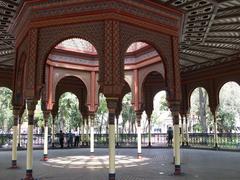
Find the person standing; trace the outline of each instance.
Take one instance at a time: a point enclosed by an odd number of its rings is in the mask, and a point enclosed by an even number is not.
[[[64,139],[64,135],[62,131],[63,130],[60,130],[59,139],[61,148],[63,148]]]
[[[71,130],[69,130],[67,142],[68,142],[68,147],[71,147],[69,146],[73,147],[73,136],[71,132]]]
[[[78,147],[79,141],[79,133],[77,129],[75,132],[75,134],[74,147]]]
[[[168,137],[168,146],[172,146],[173,132],[172,127],[168,127],[167,133]]]

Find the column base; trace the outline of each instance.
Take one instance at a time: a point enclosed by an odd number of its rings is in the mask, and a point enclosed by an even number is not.
[[[175,170],[174,175],[181,175],[181,169],[180,165],[175,165]]]
[[[115,180],[116,179],[115,176],[116,176],[115,173],[113,174],[109,174],[109,180]]]
[[[151,143],[149,143],[148,146],[149,148],[152,147]]]
[[[142,153],[138,153],[137,155],[137,159],[142,159]]]
[[[17,160],[12,160],[11,167],[8,169],[17,169],[18,168],[17,164]]]
[[[43,161],[48,161],[48,155],[46,154],[44,154],[42,159],[40,160]]]
[[[34,179],[32,175],[32,170],[26,170],[26,175],[23,180],[34,180]]]

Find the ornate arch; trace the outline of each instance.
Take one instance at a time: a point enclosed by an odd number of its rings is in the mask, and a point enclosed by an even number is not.
[[[58,84],[63,80],[69,77],[73,77],[77,79],[83,83],[85,87],[87,93],[86,102],[87,104],[88,100],[89,102],[88,95],[90,91],[88,84],[86,79],[80,77],[80,75],[72,74],[66,74],[68,75],[64,75],[57,78],[53,86],[53,89],[52,90],[54,94],[53,95],[53,102],[56,102],[57,99],[56,98],[57,92],[56,94]],[[64,89],[63,93],[60,94],[62,94],[66,92],[70,92],[74,94],[79,98],[80,98],[78,94],[71,89],[67,90],[69,89]]]
[[[168,35],[161,33],[151,31],[141,28],[132,26],[127,24],[121,23],[121,35],[120,46],[121,48],[120,57],[124,62],[124,57],[128,47],[133,43],[136,42],[144,42],[152,46],[158,53],[162,60],[164,66],[165,74],[164,76],[166,80],[166,84],[168,88],[168,92],[170,97],[175,97],[175,90],[180,88],[180,84],[177,84],[176,81],[180,81],[180,79],[175,81],[174,79],[175,75],[176,72],[174,71],[173,62],[173,54],[172,37]],[[179,87],[175,87],[175,86],[179,86]]]
[[[149,69],[142,78],[141,82],[139,84],[139,89],[140,93],[139,98],[140,98],[140,102],[148,103],[148,105],[149,107],[153,105],[154,104],[149,104],[150,100],[152,102],[155,95],[161,90],[166,89],[165,87],[166,85],[165,86],[165,81],[163,82],[164,84],[162,87],[160,82],[159,85],[158,83],[159,87],[155,86],[157,88],[152,88],[147,90],[148,93],[147,94],[144,90],[144,85],[146,81],[148,76],[153,73],[155,72],[156,73],[161,76],[161,79],[164,80],[164,79],[161,73],[160,72],[153,69]],[[145,101],[147,100],[148,102]],[[146,106],[146,104],[144,105]],[[146,107],[145,108],[146,111]]]
[[[40,85],[44,82],[45,66],[47,58],[51,50],[60,42],[67,39],[71,38],[76,37],[84,39],[92,44],[96,49],[98,53],[99,58],[99,63],[101,63],[103,55],[104,32],[103,31],[104,24],[101,22],[94,22],[90,23],[86,23],[67,25],[63,25],[45,28],[39,30],[38,46],[37,67],[38,65],[37,74],[37,84]]]
[[[224,80],[218,83],[216,87],[216,96],[218,99],[219,102],[220,92],[221,90],[224,85],[230,82],[233,82],[240,86],[240,80],[239,82],[235,79],[227,79],[229,80]]]
[[[189,108],[191,108],[191,97],[193,92],[198,88],[202,88],[207,92],[208,98],[208,104],[210,104],[210,95],[211,95],[209,91],[208,87],[203,85],[204,86],[196,86],[190,89],[187,96],[188,104]]]

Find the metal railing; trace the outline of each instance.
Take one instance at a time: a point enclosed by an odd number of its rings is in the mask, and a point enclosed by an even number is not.
[[[188,142],[189,146],[203,148],[210,148],[215,147],[214,140],[214,133],[188,133]],[[218,133],[218,147],[226,149],[240,149],[240,133]],[[116,135],[116,141],[118,145],[122,147],[137,147],[137,134],[118,134],[118,139]],[[167,133],[151,133],[151,146],[155,146],[164,147],[168,146],[167,141]],[[95,134],[94,136],[95,146],[104,147],[108,146],[108,134]],[[0,134],[0,148],[10,148],[12,143],[12,134]],[[42,147],[44,143],[44,134],[33,134],[33,147]],[[71,144],[75,145],[73,144],[76,139],[73,134],[70,144],[69,142],[69,138],[68,134],[64,134],[64,146]],[[27,146],[27,134],[21,134],[21,147],[26,148]],[[144,133],[142,136],[142,146],[148,146],[149,140],[148,134]],[[85,135],[83,139],[84,139],[84,143],[82,142],[82,138],[80,134],[79,139],[79,146],[83,144],[85,145],[89,145],[88,141],[90,140],[89,136]],[[59,134],[55,134],[54,144],[59,147]],[[48,137],[49,144],[52,144],[51,133]]]

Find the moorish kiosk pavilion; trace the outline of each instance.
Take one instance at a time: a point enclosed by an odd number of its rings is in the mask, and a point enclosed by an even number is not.
[[[153,96],[161,90],[166,90],[168,104],[172,114],[174,133],[174,175],[181,175],[179,117],[181,117],[182,125],[188,125],[189,102],[192,91],[198,87],[204,87],[209,95],[209,106],[214,117],[215,147],[218,145],[216,112],[219,104],[218,93],[223,84],[229,81],[234,81],[240,83],[240,30],[240,0],[234,0],[100,0],[0,0],[0,86],[10,88],[13,92],[12,102],[14,119],[12,157],[12,168],[17,167],[17,150],[19,131],[18,124],[25,109],[28,113],[28,136],[25,180],[30,180],[34,178],[33,155],[33,135],[34,113],[37,101],[41,99],[45,123],[45,135],[43,159],[48,160],[48,120],[50,115],[55,118],[58,111],[58,102],[61,95],[66,92],[73,92],[79,98],[79,109],[85,121],[85,126],[90,126],[90,151],[94,153],[94,134],[95,114],[98,107],[99,92],[105,95],[109,112],[108,116],[109,130],[109,180],[115,180],[115,132],[115,122],[121,111],[121,102],[125,94],[132,92],[132,101],[137,119],[137,154],[141,156],[141,114],[145,110],[150,124],[153,107]],[[187,137],[182,143],[188,143]]]

